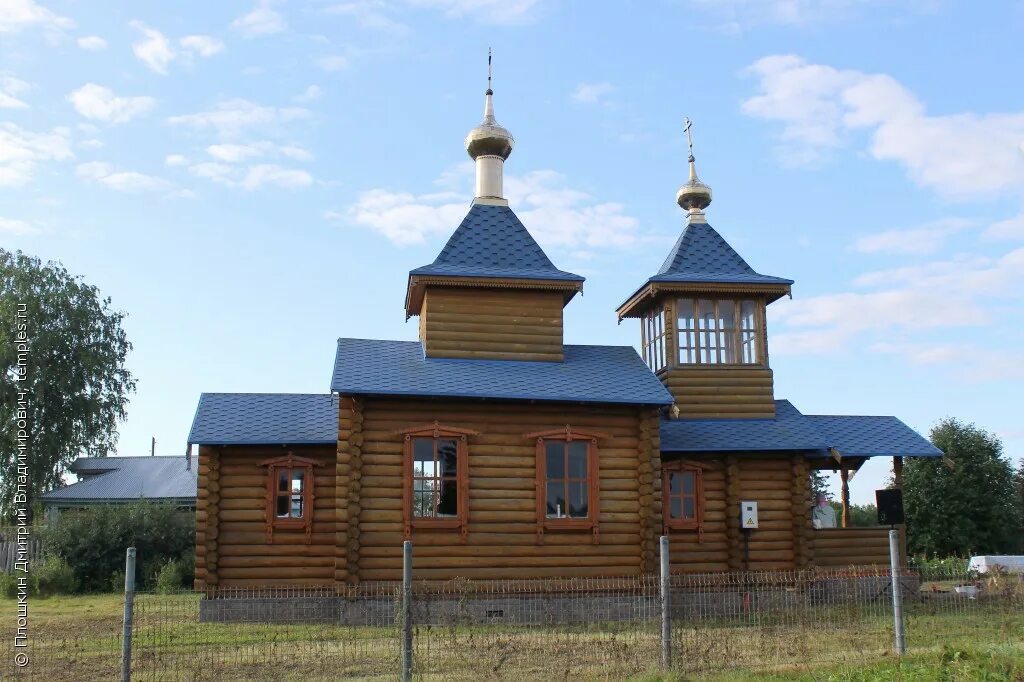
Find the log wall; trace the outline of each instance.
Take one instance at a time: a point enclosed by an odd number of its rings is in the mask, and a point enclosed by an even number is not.
[[[414,567],[417,579],[484,578],[523,578],[561,576],[601,576],[636,575],[642,570],[644,527],[640,519],[641,498],[654,500],[653,481],[641,483],[639,473],[643,411],[632,407],[558,405],[366,399],[363,408],[358,567],[348,566],[348,574],[362,580],[399,580],[401,575],[401,546],[405,535],[402,514],[402,438],[400,430],[438,422],[442,425],[476,430],[480,435],[469,436],[469,493],[468,534],[464,540],[457,530],[413,529]],[[536,442],[525,433],[564,428],[567,423],[574,428],[609,434],[598,441],[600,493],[599,532],[596,543],[590,530],[546,530],[540,543],[536,531]],[[648,453],[647,462],[652,478],[655,464]],[[653,516],[653,505],[648,513],[648,527]]]
[[[728,494],[727,490],[726,461],[722,457],[688,459],[688,461],[701,465],[705,500],[703,533],[693,530],[669,530],[671,571],[685,573],[722,572],[731,570],[729,545],[734,539],[730,530],[730,520],[727,510],[737,510],[739,504],[727,507]]]
[[[658,374],[673,397],[681,418],[774,418],[775,414],[772,370],[765,367],[673,367]]]
[[[864,566],[869,565],[888,566],[890,561],[889,552],[888,528],[880,527],[864,527],[862,528],[842,528],[814,530],[814,562],[816,566],[827,567]]]
[[[810,519],[809,494],[806,469],[802,455],[781,454],[768,457],[753,457],[736,454],[691,456],[686,460],[702,466],[705,508],[703,533],[693,530],[670,530],[672,570],[678,572],[705,572],[788,569],[809,564],[812,557],[805,535]],[[740,528],[739,510],[741,499],[758,501],[759,528],[749,534],[749,564],[745,548],[744,532]]]
[[[308,541],[303,529],[275,529],[268,543],[266,516],[268,469],[259,463],[287,453],[282,447],[232,446],[213,448],[202,446],[200,450],[197,507],[197,584],[226,586],[291,584],[332,585],[335,578],[335,450],[330,446],[294,446],[287,448],[296,455],[318,461],[323,465],[314,467],[314,500],[312,530]],[[198,543],[202,531],[203,549]]]
[[[563,361],[563,319],[564,295],[560,292],[501,289],[466,289],[447,287],[431,287],[425,293],[420,315],[420,338],[428,357],[517,360]]]

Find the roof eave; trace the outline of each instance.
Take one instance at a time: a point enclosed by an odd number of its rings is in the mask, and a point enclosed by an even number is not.
[[[647,305],[663,293],[684,293],[742,295],[757,295],[766,297],[768,304],[784,296],[791,295],[792,282],[785,280],[775,283],[684,281],[662,281],[651,278],[618,307],[616,313],[619,321],[629,317],[638,317],[642,315]]]
[[[445,275],[416,275],[409,273],[405,305],[407,318],[420,314],[425,290],[427,286],[468,287],[479,287],[505,289],[522,289],[560,291],[564,294],[563,308],[578,293],[582,291],[585,278],[571,279],[534,278],[523,277],[515,278]]]
[[[673,403],[672,398],[635,400],[614,400],[608,399],[598,400],[559,396],[553,397],[544,397],[521,395],[505,395],[499,396],[488,394],[469,392],[440,392],[426,393],[422,391],[382,391],[378,389],[371,389],[335,387],[335,391],[343,395],[374,397],[439,398],[449,399],[505,401],[520,402],[541,402],[548,403],[626,405],[667,407]]]

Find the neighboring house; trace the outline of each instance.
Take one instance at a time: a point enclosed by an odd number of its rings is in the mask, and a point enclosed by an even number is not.
[[[419,316],[419,342],[339,338],[329,394],[202,394],[188,441],[199,445],[196,588],[277,583],[330,585],[401,578],[403,539],[413,539],[416,579],[634,575],[657,570],[658,536],[671,535],[673,571],[776,569],[888,561],[886,529],[812,529],[809,469],[839,469],[845,474],[873,456],[893,456],[898,483],[902,456],[938,456],[942,453],[894,417],[807,416],[773,394],[765,306],[790,292],[791,280],[756,273],[704,219],[712,193],[697,178],[690,155],[690,178],[676,198],[688,214],[688,224],[660,270],[643,283],[618,309],[618,317],[640,319],[643,359],[630,347],[563,344],[563,308],[582,290],[583,278],[555,267],[509,206],[502,193],[503,163],[512,151],[512,136],[495,122],[488,89],[483,122],[465,140],[477,170],[476,194],[468,213],[433,263],[410,271],[405,302],[406,317]],[[741,529],[740,501],[759,503],[758,529]]]
[[[138,457],[79,457],[69,469],[78,475],[79,481],[68,486],[44,493],[40,497],[45,509],[47,518],[51,519],[62,510],[81,508],[98,504],[121,504],[145,500],[170,503],[183,508],[194,509],[196,505],[196,492],[197,478],[195,467],[183,456],[142,456]]]

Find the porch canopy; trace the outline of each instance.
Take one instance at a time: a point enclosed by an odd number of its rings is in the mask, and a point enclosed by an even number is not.
[[[661,449],[663,453],[756,452],[803,451],[811,458],[831,458],[837,463],[847,460],[846,469],[857,469],[866,458],[883,456],[900,457],[940,457],[944,454],[926,439],[894,416],[854,416],[804,415],[787,400],[775,400],[776,416],[772,419],[742,419],[664,420],[661,424]],[[826,463],[822,468],[840,468]]]

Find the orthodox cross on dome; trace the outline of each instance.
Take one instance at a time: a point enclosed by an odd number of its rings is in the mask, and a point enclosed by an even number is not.
[[[489,46],[488,51],[488,77],[487,81],[488,85],[486,94],[493,94],[492,87],[492,50]]]
[[[693,153],[693,147],[691,131],[692,125],[692,121],[688,117],[684,117],[684,131],[687,137],[689,151],[688,160],[691,163],[695,161]]]
[[[688,181],[677,191],[677,204],[688,212],[688,220],[692,223],[705,223],[703,210],[711,203],[711,189],[698,178],[695,167],[695,159],[693,153],[692,132],[691,134],[692,122],[687,116],[684,120],[683,129],[687,137],[689,152],[688,156],[689,172]]]

